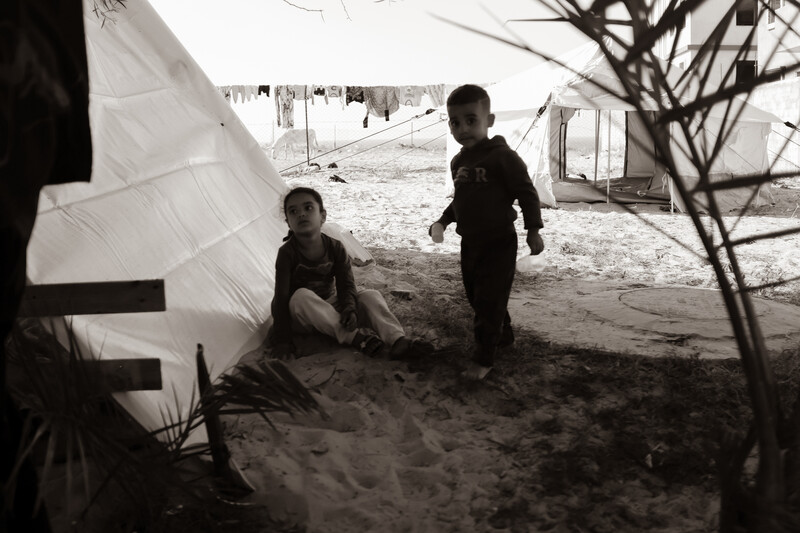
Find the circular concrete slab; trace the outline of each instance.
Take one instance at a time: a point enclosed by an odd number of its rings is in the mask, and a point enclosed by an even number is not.
[[[509,304],[513,324],[534,332],[542,338],[552,342],[648,356],[663,356],[672,355],[708,358],[739,357],[738,349],[720,291],[683,286],[633,287],[610,283],[578,280],[557,280],[544,283],[531,291],[513,292]],[[800,347],[800,307],[758,298],[751,298],[769,352],[775,353]]]
[[[620,302],[633,309],[646,313],[658,315],[666,319],[680,318],[706,320],[728,320],[728,314],[721,291],[685,287],[660,287],[656,288],[636,289],[621,293],[619,297]],[[769,314],[769,303],[765,301],[754,299],[753,303],[757,316]]]

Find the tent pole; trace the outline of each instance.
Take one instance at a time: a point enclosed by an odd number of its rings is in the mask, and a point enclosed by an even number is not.
[[[612,112],[610,108],[608,111],[608,135],[607,144],[608,148],[607,165],[607,198],[606,202],[610,204],[610,191],[611,169],[611,114]]]
[[[594,172],[594,184],[596,185],[598,174],[599,147],[599,139],[600,117],[600,110],[596,110],[595,117],[595,140],[594,147],[595,151]]]
[[[305,124],[306,142],[307,162],[307,166],[310,166],[310,152],[309,139],[308,116],[308,111],[307,102],[308,96],[307,92],[308,86],[304,84],[304,96],[305,118]]]

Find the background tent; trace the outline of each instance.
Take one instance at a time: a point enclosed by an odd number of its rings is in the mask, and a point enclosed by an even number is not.
[[[263,341],[273,291],[276,250],[287,230],[278,204],[287,187],[225,100],[147,2],[129,1],[105,24],[92,12],[92,1],[84,1],[90,85],[90,116],[94,157],[91,183],[48,186],[41,193],[39,211],[28,252],[28,277],[33,284],[164,278],[167,312],[71,317],[71,322],[82,352],[106,359],[158,357],[161,361],[163,390],[132,392],[118,395],[119,402],[148,429],[164,426],[161,412],[186,415],[196,380],[195,352],[197,343],[203,343],[212,379]]]
[[[578,109],[625,111],[625,178],[648,178],[643,182],[647,189],[638,191],[642,199],[666,195],[683,211],[685,206],[677,195],[670,195],[670,183],[664,169],[656,163],[653,146],[643,122],[632,106],[614,95],[623,94],[620,82],[597,44],[592,42],[583,45],[549,62],[543,63],[487,88],[496,120],[489,135],[502,135],[526,162],[529,172],[544,205],[556,206],[558,201],[576,197],[571,189],[561,185],[565,177],[565,147],[568,123]],[[772,122],[783,122],[775,116],[738,100],[734,100],[732,116],[742,111],[725,146],[711,170],[711,179],[723,179],[765,172],[768,167],[767,144]],[[673,126],[671,131],[678,168],[685,180],[698,179],[697,171],[682,154],[687,142],[679,128]],[[693,140],[698,148],[711,147],[721,129],[724,107],[720,105],[712,110],[703,130],[703,137]],[[742,206],[749,195],[733,190],[715,194],[723,210]],[[685,101],[692,101],[701,94],[699,87],[686,86],[682,94]],[[448,138],[448,157],[452,157],[460,148],[452,138]],[[669,79],[677,89],[679,73],[672,67]],[[594,194],[580,199],[597,202],[599,194]],[[655,101],[645,105],[654,111],[659,109]],[[714,87],[704,87],[704,91],[714,91]]]

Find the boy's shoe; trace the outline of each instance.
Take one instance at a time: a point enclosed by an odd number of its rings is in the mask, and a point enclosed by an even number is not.
[[[364,328],[360,328],[357,332],[352,342],[352,346],[356,347],[359,351],[368,356],[375,356],[381,351],[384,345],[383,341],[373,332],[371,330]]]
[[[399,338],[393,345],[390,351],[390,357],[393,359],[416,359],[428,356],[433,353],[435,349],[432,343],[419,339],[404,337]]]
[[[501,348],[506,348],[511,346],[515,342],[515,338],[513,330],[511,324],[503,325],[501,336],[499,340],[498,347]]]

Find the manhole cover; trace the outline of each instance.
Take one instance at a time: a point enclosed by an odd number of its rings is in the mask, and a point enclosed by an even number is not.
[[[642,312],[659,315],[665,318],[686,318],[702,320],[728,320],[728,315],[721,292],[715,290],[703,289],[666,287],[633,290],[622,293],[619,297],[620,301],[629,307]],[[767,304],[758,300],[752,300],[757,315],[761,316],[770,312]]]

